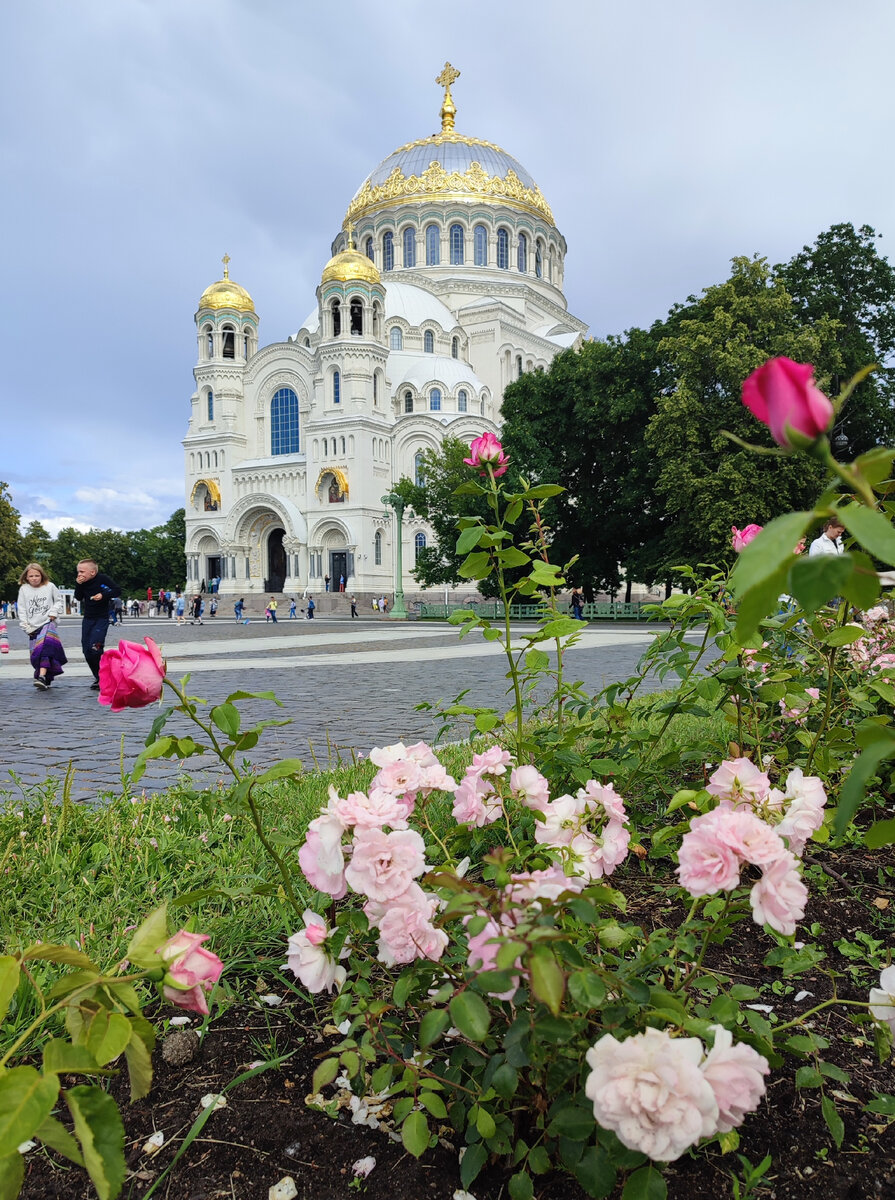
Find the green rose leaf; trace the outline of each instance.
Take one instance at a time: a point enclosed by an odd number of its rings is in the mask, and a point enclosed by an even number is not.
[[[546,1005],[555,1017],[559,1014],[565,989],[565,975],[551,950],[545,947],[537,950],[531,957],[529,967],[533,994]]]
[[[66,1128],[55,1118],[51,1116],[46,1118],[39,1128],[35,1132],[34,1136],[43,1143],[79,1166],[84,1167],[84,1160],[76,1140]],[[6,1195],[0,1182],[0,1196]]]
[[[504,568],[513,568],[523,566],[531,561],[531,557],[512,545],[497,552],[497,557]]]
[[[424,1015],[420,1023],[419,1034],[420,1047],[425,1048],[431,1045],[439,1039],[448,1027],[450,1018],[446,1010],[442,1009],[432,1009]]]
[[[528,1174],[524,1172],[520,1172],[513,1175],[510,1179],[508,1184],[509,1194],[512,1200],[532,1200],[534,1193],[532,1180]]]
[[[147,916],[135,932],[127,949],[126,956],[133,965],[147,969],[161,966],[162,962],[156,951],[168,938],[166,905],[162,905]]]
[[[340,1064],[338,1057],[332,1057],[324,1060],[318,1065],[313,1074],[312,1081],[312,1092],[317,1093],[321,1091],[323,1087],[332,1082],[336,1077],[338,1073]]]
[[[99,968],[81,951],[65,945],[39,943],[30,947],[22,955],[22,961],[45,960],[83,968],[90,971],[99,972]]]
[[[97,1085],[80,1085],[66,1091],[65,1098],[74,1122],[75,1133],[80,1144],[86,1168],[101,1200],[111,1200],[119,1194],[125,1178],[126,1166],[124,1155],[124,1129],[120,1114],[114,1100]]]
[[[75,1045],[63,1039],[51,1039],[43,1048],[43,1072],[48,1075],[52,1073],[91,1074],[99,1072],[99,1065],[86,1047],[82,1045]]]
[[[791,560],[794,549],[803,536],[813,516],[811,512],[794,512],[774,519],[766,525],[760,534],[740,552],[731,579],[731,587],[736,597],[741,598],[751,589],[764,582],[777,573],[783,565]]]
[[[467,1188],[475,1180],[485,1164],[488,1154],[486,1147],[480,1142],[467,1146],[466,1151],[460,1164],[460,1176],[462,1187]]]
[[[857,608],[864,610],[873,606],[880,596],[880,582],[873,563],[867,555],[857,550],[852,550],[847,555],[837,556],[852,558],[853,570],[842,586],[842,594]],[[823,556],[829,558],[834,556]]]
[[[20,969],[18,960],[11,956],[2,956],[0,960],[0,1023],[5,1016],[8,1009],[9,1003],[17,988],[20,976]]]
[[[480,542],[485,532],[485,527],[481,525],[474,525],[470,527],[462,530],[457,540],[456,549],[457,554],[469,554]]]
[[[257,778],[257,783],[263,783],[282,778],[300,775],[304,769],[302,760],[295,758],[282,760],[269,768]]]
[[[863,549],[890,565],[895,564],[895,531],[890,520],[881,513],[858,503],[852,503],[836,510],[836,516],[841,520],[849,534],[853,536]]]
[[[131,1102],[141,1099],[150,1092],[153,1074],[150,1048],[132,1025],[131,1036],[124,1050],[128,1069]]]
[[[7,1197],[14,1198],[18,1196],[24,1179],[24,1157],[16,1150],[10,1154],[0,1157],[0,1197]]]
[[[225,702],[211,709],[210,716],[213,723],[229,738],[233,738],[238,734],[240,727],[240,712],[233,704]]]
[[[459,566],[458,573],[462,578],[477,579],[484,579],[491,572],[491,562],[490,555],[485,552],[477,551],[469,554]]]
[[[405,1149],[415,1157],[419,1158],[429,1146],[429,1131],[427,1119],[423,1113],[418,1111],[412,1111],[405,1119],[401,1128],[401,1138]]]
[[[819,640],[824,644],[836,647],[851,644],[867,636],[867,631],[861,626],[849,624],[834,629]]]
[[[525,499],[545,499],[553,497],[563,493],[566,489],[562,486],[550,484],[541,484],[531,488],[524,493]]]
[[[868,829],[864,839],[866,846],[871,849],[877,849],[895,842],[895,819],[889,819],[876,822]]]
[[[779,598],[785,591],[788,585],[790,563],[792,559],[791,553],[787,559],[772,572],[742,594],[737,607],[736,637],[741,643],[745,643],[757,629],[762,619],[779,610],[780,606]],[[744,554],[759,541],[757,537],[742,553]],[[724,678],[723,671],[718,677]],[[733,673],[734,669],[726,668]]]
[[[100,1008],[87,1020],[79,1040],[84,1044],[99,1066],[113,1061],[123,1053],[131,1038],[132,1028],[130,1021],[123,1014]]]
[[[460,1032],[474,1042],[482,1042],[486,1036],[490,1025],[490,1013],[484,1000],[474,992],[464,991],[451,1000],[449,1006],[452,1022]]]
[[[622,1200],[666,1200],[667,1194],[667,1185],[661,1172],[654,1165],[648,1165],[637,1170],[628,1178],[622,1193]]]
[[[0,1159],[16,1152],[19,1144],[31,1138],[42,1123],[51,1113],[59,1092],[59,1081],[56,1075],[43,1076],[32,1066],[21,1066],[10,1069],[0,1076]]]
[[[843,586],[854,570],[854,562],[849,554],[836,555],[821,555],[797,558],[790,572],[790,590],[809,616],[842,592]]]

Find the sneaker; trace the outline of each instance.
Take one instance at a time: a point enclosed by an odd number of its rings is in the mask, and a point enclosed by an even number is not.
[[[49,685],[45,678],[46,677],[39,676],[33,679],[33,685],[41,690],[47,690],[49,687]]]
[[[99,691],[100,689],[100,684],[98,680],[94,680],[90,685],[90,690],[94,690]]]

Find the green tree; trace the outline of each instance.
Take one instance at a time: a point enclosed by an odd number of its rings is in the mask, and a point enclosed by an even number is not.
[[[19,528],[20,514],[13,504],[10,490],[6,482],[0,481],[0,596],[10,599],[16,598],[18,588],[18,578],[25,564],[21,533]]]
[[[828,394],[835,397],[856,371],[874,361],[881,368],[858,387],[843,411],[835,432],[848,440],[848,456],[854,456],[880,444],[891,444],[895,434],[895,368],[892,363],[895,346],[895,268],[877,252],[878,234],[867,224],[856,229],[851,223],[841,223],[820,234],[812,246],[806,246],[787,263],[774,268],[791,296],[799,320],[808,326],[826,318],[836,322],[832,345],[823,346],[815,364],[820,374],[826,376]]]
[[[50,534],[40,522],[35,520],[30,522],[26,528],[22,538],[22,551],[23,559],[27,561],[36,561],[46,566],[49,562],[53,540]]]

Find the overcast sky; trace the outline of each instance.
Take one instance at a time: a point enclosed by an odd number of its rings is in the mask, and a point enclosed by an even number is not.
[[[888,0],[618,0],[480,0],[313,3],[291,0],[13,0],[1,6],[0,295],[5,303],[0,396],[3,436],[0,472],[25,520],[39,519],[54,533],[65,524],[131,529],[161,523],[184,502],[182,452],[196,352],[194,313],[203,288],[221,275],[221,255],[231,254],[230,275],[252,293],[259,316],[262,346],[294,333],[314,306],[316,286],[350,198],[367,174],[398,145],[437,131],[441,92],[433,81],[447,58],[463,73],[453,89],[459,131],[496,142],[521,161],[539,184],[567,241],[566,294],[570,309],[598,336],[654,321],[679,299],[725,278],[732,255],[759,253],[782,262],[835,222],[871,223],[882,234],[881,253],[895,253],[895,169],[893,163],[895,5]]]

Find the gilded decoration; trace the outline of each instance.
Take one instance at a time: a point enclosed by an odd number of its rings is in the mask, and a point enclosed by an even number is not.
[[[229,278],[229,266],[230,256],[225,254],[222,260],[224,267],[224,275],[222,279],[210,285],[201,296],[199,303],[199,311],[226,309],[255,312],[253,300],[247,291]]]
[[[327,475],[332,476],[338,493],[338,498],[336,501],[330,494],[330,502],[339,502],[348,497],[349,491],[347,476],[340,468],[334,467],[324,467],[319,473],[315,487],[315,492],[319,490],[321,484]]]
[[[480,163],[473,161],[464,172],[448,172],[435,157],[421,175],[406,176],[397,164],[388,177],[381,185],[371,186],[368,179],[352,201],[346,215],[346,220],[353,220],[366,210],[377,206],[405,202],[411,199],[422,200],[438,194],[449,193],[474,196],[492,203],[498,203],[503,200],[531,209],[554,225],[553,213],[538,187],[526,187],[511,167],[504,178],[497,175],[489,176]],[[444,133],[408,145],[401,150],[430,143],[434,147],[445,141],[463,142],[472,145],[492,146],[490,143],[479,142],[450,133]]]
[[[190,497],[190,502],[194,502],[198,489],[202,486],[206,487],[207,497],[205,506],[207,511],[217,511],[221,503],[221,495],[218,484],[212,479],[203,478],[197,481],[192,490]],[[209,499],[214,506],[213,508],[209,508]]]

